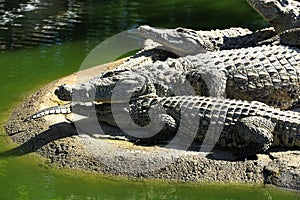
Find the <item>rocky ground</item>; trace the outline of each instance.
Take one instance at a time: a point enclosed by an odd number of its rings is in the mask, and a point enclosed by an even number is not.
[[[106,135],[101,132],[98,123],[90,119],[82,119],[77,123],[70,123],[71,116],[58,115],[54,116],[48,116],[42,119],[27,122],[23,122],[23,119],[39,110],[47,107],[64,103],[58,100],[53,93],[54,89],[59,85],[65,83],[74,83],[78,77],[83,80],[95,75],[101,71],[116,65],[118,63],[111,63],[106,65],[93,68],[80,73],[80,75],[74,74],[49,84],[29,97],[14,110],[6,126],[7,133],[19,146],[5,153],[12,154],[21,155],[33,152],[37,153],[47,158],[52,162],[61,166],[103,173],[113,175],[120,175],[132,177],[167,179],[171,180],[188,181],[223,182],[229,182],[267,184],[271,184],[282,187],[293,189],[300,190],[300,151],[281,149],[272,149],[271,153],[272,159],[267,155],[259,154],[256,159],[244,161],[232,161],[231,153],[218,150],[209,155],[195,151],[184,151],[156,146],[139,146],[127,141],[107,138],[107,135],[113,135],[120,130],[101,123],[102,129]]]

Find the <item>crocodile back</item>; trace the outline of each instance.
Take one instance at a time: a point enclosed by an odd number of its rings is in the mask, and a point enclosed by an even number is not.
[[[191,133],[195,126],[198,127],[195,139],[196,141],[203,142],[208,132],[218,138],[217,144],[224,147],[235,148],[243,148],[246,144],[237,133],[235,127],[237,122],[244,118],[244,117],[262,115],[269,107],[272,111],[274,109],[262,103],[255,101],[251,102],[239,100],[222,99],[209,97],[197,96],[177,96],[175,97],[168,97],[164,98],[160,101],[168,114],[175,118],[178,123],[180,130],[187,134],[187,138],[195,134]]]
[[[161,104],[169,115],[173,117],[178,122],[178,126],[186,133],[192,136],[191,130],[196,126],[198,126],[196,139],[202,143],[209,129],[212,129],[215,136],[219,138],[217,144],[224,147],[241,148],[246,145],[245,141],[237,134],[237,123],[244,118],[254,116],[262,117],[276,123],[273,133],[274,137],[274,146],[294,147],[295,146],[300,147],[300,113],[289,111],[282,111],[269,106],[263,103],[255,101],[250,102],[246,101],[214,98],[210,97],[194,96],[178,96],[174,97],[161,98],[160,100],[155,99],[155,103],[151,104]]]
[[[185,70],[212,71],[223,72],[226,77],[226,94],[228,98],[238,99],[252,101],[260,101],[269,105],[281,108],[282,109],[288,109],[290,108],[299,101],[300,91],[300,52],[299,48],[281,45],[269,45],[267,46],[244,48],[237,50],[225,50],[217,52],[209,52],[205,54],[199,54],[196,56],[188,56],[184,58],[178,58],[179,62],[185,65],[181,68]]]

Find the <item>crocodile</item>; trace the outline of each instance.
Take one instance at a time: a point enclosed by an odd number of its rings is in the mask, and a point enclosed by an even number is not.
[[[300,71],[299,64],[300,58],[299,49],[295,47],[280,45],[269,45],[263,46],[219,51],[177,58],[169,58],[165,61],[157,61],[153,64],[134,68],[108,72],[102,76],[96,77],[89,81],[76,85],[61,85],[55,92],[58,98],[65,101],[94,101],[110,102],[113,90],[117,83],[126,84],[128,88],[123,92],[135,96],[146,95],[151,93],[159,96],[192,95],[183,92],[192,90],[185,89],[186,84],[181,88],[179,87],[188,81],[194,90],[194,94],[199,95],[222,97],[252,101],[255,100],[283,109],[289,109],[299,102],[300,92],[299,82]],[[178,92],[171,92],[179,89],[183,89]]]
[[[203,31],[196,31],[191,29],[185,28],[166,29],[162,29],[151,27],[147,25],[143,25],[138,28],[139,35],[145,38],[150,39],[158,43],[162,44],[164,49],[172,52],[180,56],[195,55],[200,53],[204,53],[210,51],[224,50],[231,49],[239,49],[239,48],[255,46],[260,42],[268,39],[272,37],[276,34],[275,30],[272,28],[268,28],[260,30],[253,32],[246,28],[232,28],[219,30]]]
[[[235,49],[260,45],[260,42],[267,40],[275,35],[284,31],[300,27],[300,4],[298,1],[290,0],[247,0],[249,5],[251,6],[267,20],[273,27],[268,28],[252,32],[250,30],[242,28],[233,28],[221,30],[203,31],[197,31],[185,28],[165,29],[159,29],[145,25],[138,27],[139,34],[143,37],[153,40],[163,45],[164,48],[180,56],[193,55],[200,53],[204,53],[208,51],[224,50],[229,49]],[[288,40],[287,45],[291,43]]]
[[[248,4],[254,8],[259,14],[263,16],[266,21],[267,21],[273,26],[277,33],[280,33],[286,30],[297,28],[300,28],[300,2],[297,0],[247,0]]]
[[[265,152],[272,146],[276,146],[290,148],[300,148],[300,113],[291,111],[283,111],[272,107],[260,102],[223,99],[213,97],[193,96],[175,96],[173,97],[143,97],[130,101],[129,104],[120,103],[112,109],[112,105],[107,103],[91,104],[87,107],[82,105],[82,103],[73,103],[72,105],[51,107],[41,111],[29,118],[34,119],[53,113],[58,113],[62,111],[67,111],[72,112],[72,107],[79,114],[88,115],[89,112],[96,112],[98,120],[119,127],[127,132],[127,134],[144,139],[164,141],[171,137],[173,139],[168,147],[188,147],[194,141],[202,143],[201,150],[212,148],[215,145],[227,148],[238,149],[239,153],[239,158],[246,158],[261,152]],[[158,127],[163,129],[153,134],[152,127]]]
[[[256,35],[247,29],[237,28],[233,28],[225,30],[209,31],[201,31],[200,38],[196,31],[180,28],[174,30],[170,28],[170,33],[168,36],[168,30],[167,32],[152,28],[148,26],[141,26],[138,30],[147,30],[143,32],[145,32],[148,36],[152,34],[152,32],[158,31],[158,33],[166,38],[167,45],[162,42],[164,46],[168,46],[168,42],[174,42],[175,46],[171,46],[171,50],[179,55],[194,54],[200,52],[204,52],[209,49],[213,50],[217,45],[216,44],[227,46],[226,48],[238,48],[247,46],[246,42],[252,43],[250,46],[257,43],[259,45],[267,44],[272,43],[277,43],[289,45],[298,45],[299,41],[297,37],[299,35],[299,31],[297,29],[293,30],[289,30],[285,31],[279,35],[274,36],[275,32],[272,28],[258,31]],[[150,65],[157,60],[162,60],[160,59],[153,59],[150,53],[150,58],[141,54],[140,55],[130,59],[114,71],[120,70],[121,72],[125,69],[148,64]],[[67,86],[69,85],[64,85],[59,88],[56,93],[60,99],[65,100],[70,100],[72,95],[71,94],[72,87]],[[186,49],[176,46],[178,44],[185,44]],[[97,81],[90,81],[96,84],[99,82],[99,78],[96,77]],[[165,50],[162,54],[165,59],[167,58]],[[252,2],[250,5],[254,6],[258,4]],[[154,34],[153,37],[161,38]],[[217,58],[213,59],[218,63]],[[183,40],[177,41],[178,38]],[[104,75],[107,73],[112,73],[110,72],[105,72]],[[271,105],[277,106],[279,105],[272,104]],[[96,88],[93,86],[89,88],[94,88]],[[204,38],[211,38],[209,39],[203,39]],[[195,44],[200,44],[201,48],[200,46]],[[245,51],[242,48],[241,51]],[[100,86],[95,87],[102,88]],[[252,41],[256,41],[254,43]],[[232,42],[225,42],[230,41]]]

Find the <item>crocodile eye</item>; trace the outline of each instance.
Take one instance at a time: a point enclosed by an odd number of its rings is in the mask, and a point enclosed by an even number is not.
[[[114,72],[110,71],[105,72],[102,76],[102,78],[112,77],[114,74]]]
[[[198,36],[196,31],[190,29],[178,28],[177,27],[176,32],[181,33],[189,34],[186,36],[191,36],[195,37],[196,36],[197,37]]]
[[[183,33],[186,32],[185,29],[181,28],[177,28],[176,31],[177,32]]]
[[[197,32],[191,29],[184,28],[178,27],[180,28],[176,28],[176,32],[183,33],[195,33]]]

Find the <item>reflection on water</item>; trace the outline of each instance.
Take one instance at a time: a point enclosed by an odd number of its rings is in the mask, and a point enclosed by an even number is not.
[[[121,1],[107,1],[103,2],[88,0],[84,1],[74,0],[38,0],[24,1],[20,0],[12,2],[8,0],[4,0],[0,5],[0,49],[4,50],[7,49],[30,47],[38,45],[45,45],[58,44],[67,41],[72,41],[78,39],[84,39],[89,45],[93,39],[98,38],[98,43],[104,38],[130,28],[137,27],[140,22],[141,16],[134,10],[141,4],[137,2],[130,2],[125,0]],[[92,43],[88,49],[90,49],[96,44]]]
[[[183,2],[179,0],[175,1],[162,1],[154,0],[150,3],[145,0],[141,1],[133,0],[112,0],[108,1],[88,0],[0,0],[0,50],[30,47],[40,45],[46,45],[61,44],[62,42],[78,40],[86,40],[88,50],[95,46],[95,42],[100,42],[105,38],[123,31],[134,28],[142,24],[149,24],[153,26],[169,27],[182,26],[198,29],[225,28],[232,26],[245,26],[256,29],[263,27],[267,25],[247,4],[245,0],[221,0],[215,1],[201,0],[196,0]],[[236,9],[241,3],[243,6]]]
[[[72,37],[74,30],[75,24],[80,22],[80,17],[82,10],[82,3],[75,1],[45,0],[15,1],[6,0],[0,4],[0,14],[1,18],[0,23],[0,49],[8,49],[35,46],[33,45],[60,43],[65,38]]]

